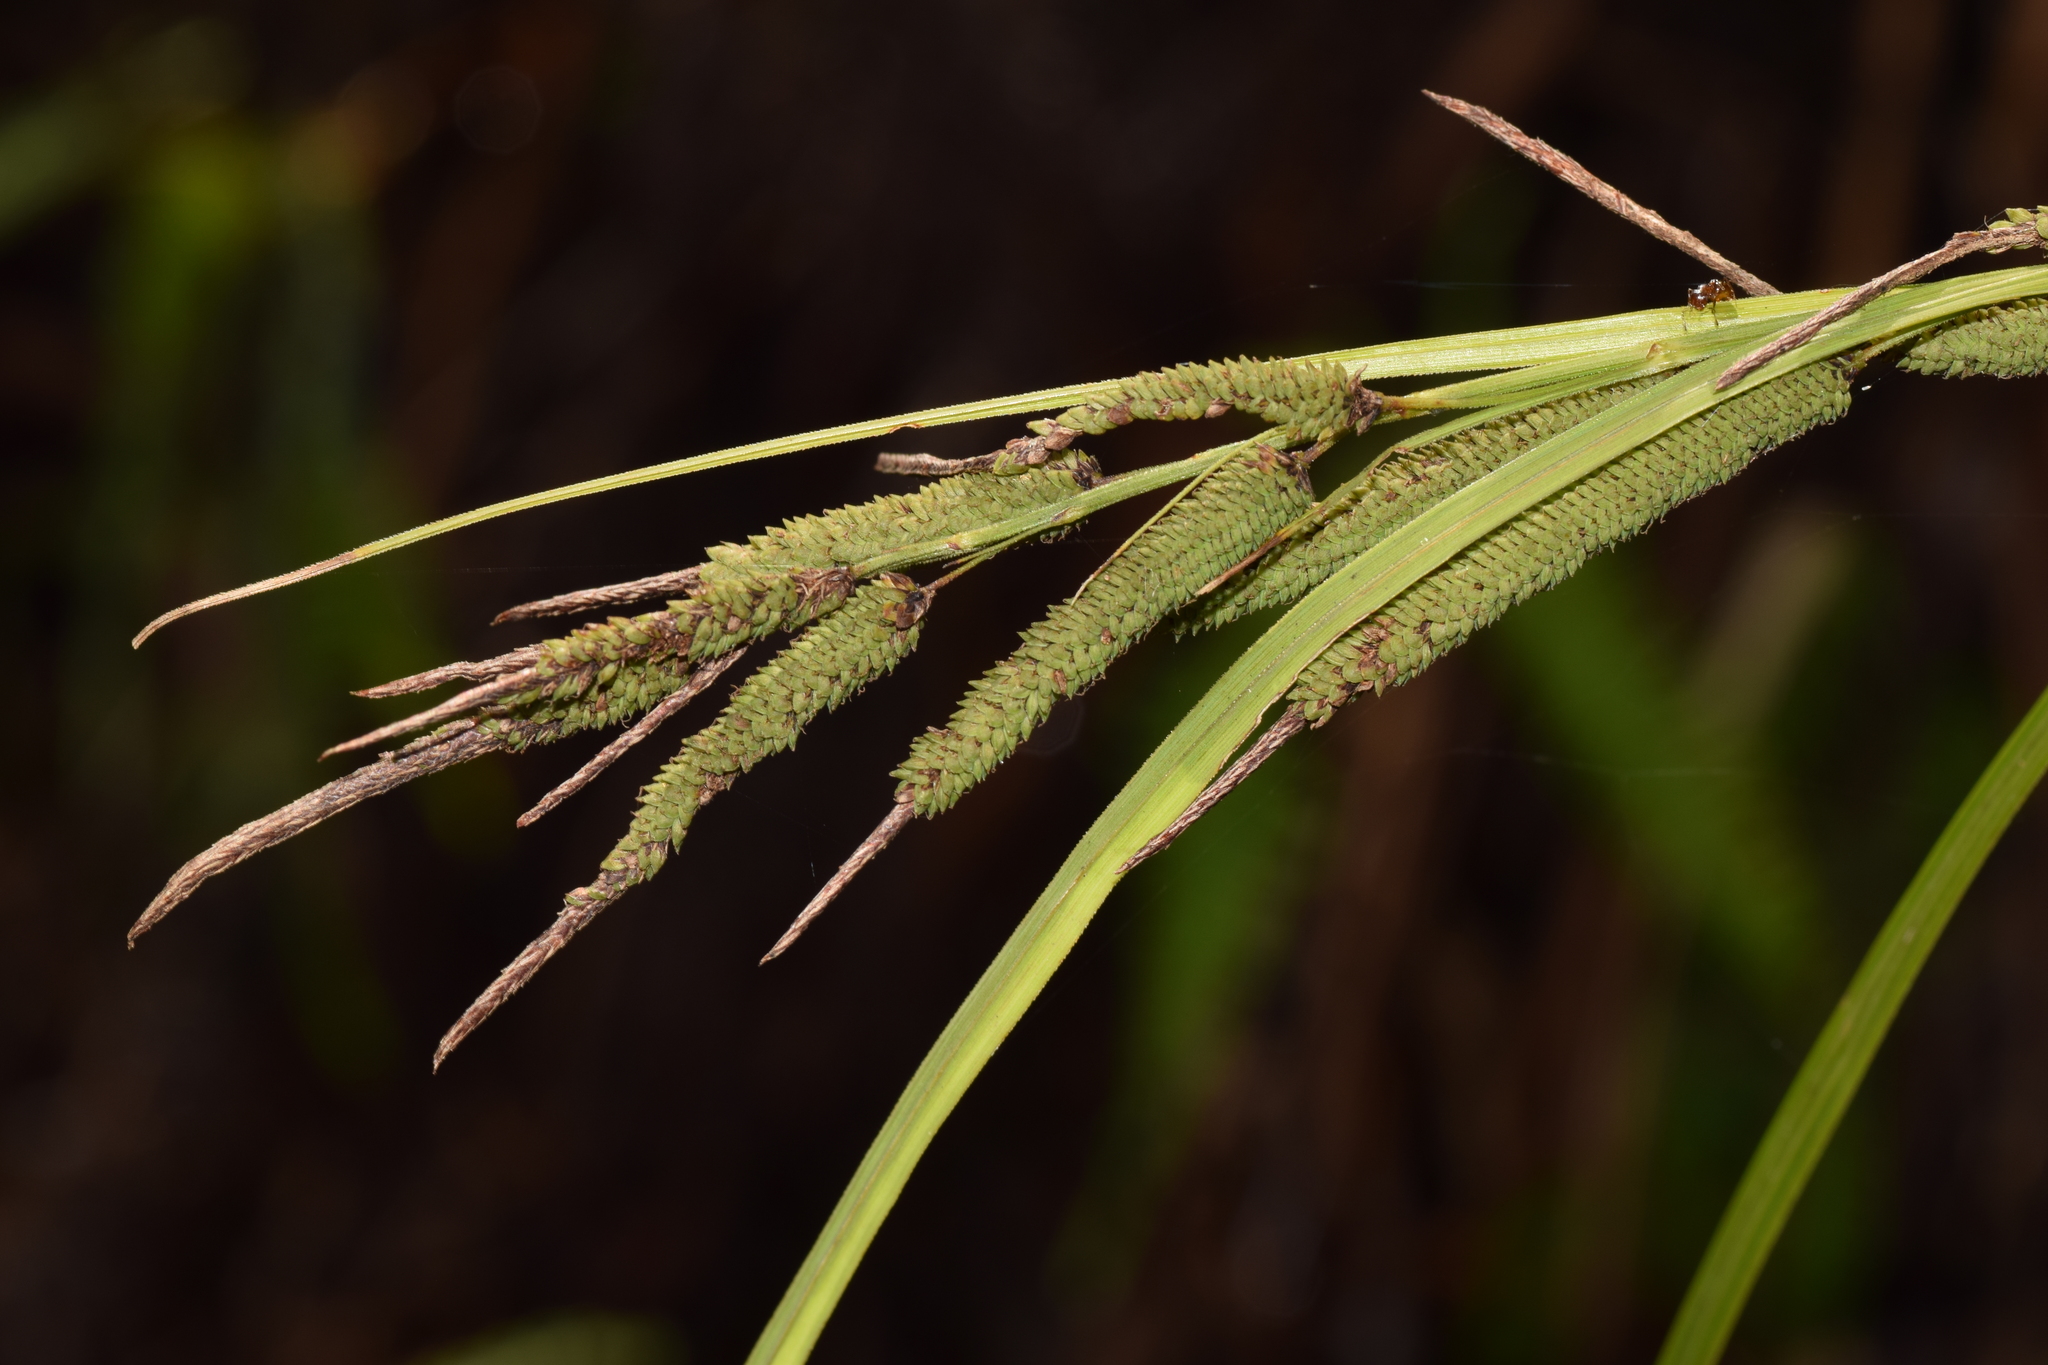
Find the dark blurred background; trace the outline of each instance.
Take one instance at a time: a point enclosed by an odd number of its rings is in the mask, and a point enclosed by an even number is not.
[[[125,644],[160,609],[488,500],[759,437],[1226,353],[1279,354],[1669,305],[1703,273],[1422,101],[1422,85],[1494,106],[1786,289],[1854,283],[2007,206],[2048,199],[2048,0],[1683,6],[1464,0],[1421,6],[586,3],[88,4],[14,9],[0,26],[0,586],[15,654],[0,766],[0,1359],[29,1362],[738,1361],[924,1048],[1106,796],[1249,635],[1149,643],[945,821],[915,827],[788,959],[754,960],[886,804],[899,752],[1048,600],[1067,594],[1144,509],[984,569],[946,595],[913,662],[718,802],[659,881],[622,903],[431,1077],[432,1041],[603,855],[679,726],[517,838],[511,818],[583,759],[587,745],[472,765],[365,808],[219,879],[129,953],[121,933],[172,868],[211,839],[332,775],[313,755],[393,713],[346,690],[533,638],[483,624],[513,601],[695,563],[701,546],[888,487],[861,445],[731,469],[503,520]],[[1120,892],[936,1142],[821,1342],[820,1361],[1613,1362],[1648,1360],[1745,1157],[1864,944],[1975,773],[2048,673],[2048,381],[1930,381],[1874,369],[1850,419],[1771,457],[1406,687],[1298,744]],[[2042,811],[2028,811],[1965,904],[1759,1286],[1730,1358],[1803,1365],[2048,1359],[2048,948]],[[1153,427],[1091,444],[1112,469],[1193,449],[1193,433]],[[934,454],[976,454],[1017,433],[1013,421],[924,433]]]

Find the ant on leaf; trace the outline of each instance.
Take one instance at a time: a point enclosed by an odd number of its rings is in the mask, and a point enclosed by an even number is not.
[[[1715,277],[1702,284],[1690,287],[1687,291],[1687,305],[1693,312],[1707,312],[1718,327],[1718,305],[1724,302],[1733,303],[1737,297],[1733,289],[1723,278]]]

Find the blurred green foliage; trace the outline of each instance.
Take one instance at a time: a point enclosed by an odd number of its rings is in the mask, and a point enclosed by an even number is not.
[[[658,1319],[618,1314],[576,1313],[548,1317],[494,1331],[475,1341],[418,1358],[414,1365],[682,1365],[688,1356],[677,1333]]]
[[[430,604],[393,579],[363,576],[260,607],[263,648],[222,622],[205,649],[172,662],[133,654],[126,637],[166,603],[332,552],[410,511],[372,430],[368,362],[383,282],[367,214],[374,169],[351,143],[346,111],[316,110],[282,121],[243,110],[240,46],[228,29],[193,21],[117,52],[0,121],[0,233],[17,232],[87,196],[106,206],[98,264],[101,358],[89,463],[77,475],[70,533],[75,620],[66,645],[66,760],[75,800],[118,801],[179,844],[289,799],[317,775],[310,758],[348,722],[337,705],[348,689],[405,671],[436,651]],[[400,1027],[352,905],[346,835],[316,838],[258,875],[270,905],[279,984],[310,1053],[339,1084],[362,1085],[385,1073],[400,1053]]]

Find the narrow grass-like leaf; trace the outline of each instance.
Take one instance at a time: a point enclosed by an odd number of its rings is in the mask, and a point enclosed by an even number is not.
[[[1469,372],[1524,367],[1683,338],[1716,330],[1683,304],[1606,317],[1376,345],[1299,357],[1300,362],[1340,362],[1356,377],[1367,378]],[[1739,300],[1723,307],[1723,331],[1732,321],[1766,320],[1780,327],[1801,321],[1849,292],[1840,288]]]
[[[1669,371],[1727,351],[1745,349],[1777,333],[1783,326],[1780,320],[1743,317],[1718,326],[1694,322],[1689,332],[1520,368],[1401,395],[1400,402],[1418,407],[1431,404],[1463,408],[1503,404],[1532,405],[1590,388]]]
[[[360,561],[496,518],[586,496],[741,463],[894,433],[905,428],[925,428],[1056,409],[1100,395],[1117,381],[1097,381],[856,422],[646,466],[504,500],[386,536],[314,564],[196,600],[156,617],[130,642],[137,647],[161,627],[196,612],[299,583]],[[1601,365],[1613,364],[1615,349],[1683,339],[1694,325],[1681,306],[1602,318],[1355,348],[1299,359],[1342,364],[1353,378],[1374,379],[1383,377],[1516,368],[1597,355]],[[1745,320],[1798,321],[1840,296],[1842,290],[1826,290],[1743,301],[1738,316]]]
[[[1711,1365],[1718,1360],[1772,1248],[1855,1094],[1889,1028],[1953,913],[1992,850],[2048,769],[2048,692],[2043,693],[2000,749],[1952,818],[1882,928],[1808,1055],[1755,1152],[1702,1259],[1659,1356],[1657,1365]]]
[[[1203,696],[1090,827],[943,1031],[889,1115],[750,1356],[750,1365],[793,1365],[807,1357],[857,1265],[940,1125],[1050,978],[1119,878],[1118,868],[1192,804],[1304,668],[1344,633],[1467,547],[1607,463],[1720,402],[1818,359],[1900,336],[1962,311],[2048,290],[2048,267],[1994,272],[1890,295],[1718,394],[1711,365],[1680,374],[1547,441],[1428,509],[1308,593]],[[1744,301],[1753,308],[1803,299],[1784,316],[1803,316],[1813,295]]]
[[[1454,405],[1503,402],[1513,396],[1527,402],[1571,390],[1570,367],[1582,366],[1590,376],[1582,387],[1665,368],[1660,356],[1631,363],[1624,354],[1630,349],[1715,344],[1697,337],[1703,325],[1682,306],[1593,319],[1353,348],[1294,358],[1297,363],[1338,363],[1355,379],[1554,366],[1550,373],[1519,391],[1511,384],[1459,394]],[[1051,410],[1101,394],[1117,381],[1098,381],[856,422],[646,466],[516,497],[414,527],[291,571],[187,603],[153,619],[130,642],[137,647],[159,628],[193,613],[299,583],[363,560],[496,518],[586,496],[741,463],[920,428]],[[1831,289],[1740,300],[1730,306],[1734,319],[1720,328],[1729,338],[1752,335],[1752,324],[1794,325],[1847,292]],[[1881,301],[1909,307],[1951,286],[1903,287]]]

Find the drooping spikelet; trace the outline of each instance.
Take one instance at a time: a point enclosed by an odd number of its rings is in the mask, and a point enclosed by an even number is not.
[[[685,741],[680,751],[642,791],[629,830],[603,862],[597,879],[568,893],[554,923],[512,962],[447,1033],[436,1052],[436,1064],[603,909],[633,886],[653,876],[683,840],[700,809],[762,759],[794,746],[805,724],[891,670],[916,647],[930,595],[904,576],[888,573],[858,588],[841,610],[810,627],[742,683],[717,719]]]
[[[946,727],[920,736],[895,774],[900,781],[896,800],[914,802],[919,816],[943,812],[1013,752],[1046,717],[1054,703],[1093,684],[1115,660],[1218,573],[1235,563],[1312,505],[1305,458],[1259,442],[1227,457],[1219,467],[1103,568],[1077,594],[1024,632],[1022,646],[972,684]]]
[[[1682,502],[1736,475],[1759,455],[1847,412],[1856,363],[1838,357],[1802,368],[1699,415],[1611,462],[1510,521],[1395,598],[1385,609],[1339,638],[1300,674],[1275,722],[1180,815],[1121,866],[1120,875],[1161,851],[1297,733],[1326,723],[1335,710],[1363,694],[1406,682],[1520,601],[1571,576],[1587,558],[1639,532]]]
[[[705,551],[709,560],[725,569],[791,571],[856,565],[909,544],[942,538],[994,524],[1094,485],[1102,478],[1098,464],[1081,451],[1070,451],[1040,466],[1001,474],[977,471],[941,479],[909,492],[892,492],[819,515],[796,518],[747,539],[745,544],[720,544]]]
[[[480,673],[485,680],[437,705],[334,746],[323,757],[370,747],[393,737],[439,725],[459,717],[484,718],[505,716],[544,724],[547,742],[589,728],[619,723],[667,698],[699,662],[731,651],[693,648],[697,617],[686,611],[665,610],[586,625],[564,636],[521,648],[486,663],[461,665],[469,677]],[[392,695],[415,684],[434,685],[451,670],[440,669],[370,690],[370,695]],[[523,727],[511,746],[522,749],[533,741]]]
[[[1034,421],[1027,425],[1042,436],[1103,433],[1137,420],[1183,420],[1218,416],[1234,408],[1296,431],[1307,442],[1330,441],[1347,430],[1363,428],[1378,407],[1379,396],[1349,377],[1341,365],[1324,362],[1276,360],[1256,361],[1241,356],[1237,361],[1187,364],[1122,380],[1053,418]]]
[[[629,831],[604,861],[598,884],[568,894],[572,904],[608,888],[622,889],[652,875],[684,837],[698,809],[762,759],[792,747],[806,723],[859,692],[868,683],[890,671],[916,648],[929,596],[903,575],[886,574],[862,586],[844,610],[810,628],[744,681],[716,720],[686,740],[681,750],[643,791]]]
[[[128,932],[131,943],[212,877],[368,799],[388,793],[413,780],[493,752],[524,750],[617,718],[624,705],[621,693],[683,701],[703,691],[740,656],[730,653],[691,670],[674,658],[635,661],[611,679],[617,685],[597,692],[548,699],[520,707],[499,705],[483,716],[462,716],[258,819],[250,821],[195,855],[173,874]]]
[[[1648,378],[1584,392],[1492,420],[1397,454],[1315,510],[1323,525],[1275,549],[1239,580],[1198,605],[1182,632],[1211,629],[1263,608],[1292,602],[1392,531],[1446,497],[1543,441],[1609,408],[1656,379]]]
[[[794,519],[739,544],[710,546],[707,562],[689,571],[635,582],[662,585],[681,594],[658,610],[594,623],[481,663],[451,665],[367,690],[366,696],[400,695],[463,677],[485,681],[446,702],[333,747],[329,754],[359,749],[487,707],[517,712],[575,699],[587,724],[616,724],[660,702],[691,667],[779,631],[794,631],[837,609],[855,585],[853,566],[901,548],[975,530],[1059,500],[1099,480],[1099,468],[1087,454],[1077,451],[1010,477],[979,471],[945,478],[908,493],[892,493],[813,516]],[[560,601],[634,600],[606,588],[515,607],[501,619],[525,619]]]
[[[1085,454],[1074,450],[1036,468],[1004,472],[970,472],[942,479],[909,493],[889,493],[824,514],[794,519],[740,543],[709,547],[698,586],[668,609],[689,623],[691,658],[706,658],[775,631],[794,630],[839,607],[853,588],[852,567],[901,548],[985,527],[1053,502],[1100,480],[1099,466]]]
[[[1287,696],[1313,726],[1325,722],[1333,710],[1365,690],[1380,691],[1407,681],[1518,602],[1571,576],[1589,556],[1639,533],[1679,504],[1738,474],[1760,455],[1846,413],[1856,365],[1839,357],[1803,367],[1702,413],[1585,477],[1478,541],[1338,640],[1305,670]]]
[[[686,573],[636,582],[685,592],[661,610],[598,622],[491,659],[433,669],[368,691],[373,696],[403,695],[460,680],[478,683],[443,703],[333,747],[329,754],[355,751],[425,729],[431,733],[223,837],[179,868],[130,931],[140,935],[214,875],[368,798],[486,752],[524,750],[627,720],[706,686],[743,645],[772,631],[798,628],[837,608],[854,588],[848,565],[901,547],[980,528],[1058,500],[1097,481],[1100,470],[1085,453],[1073,451],[1045,464],[1006,475],[975,471],[786,523],[739,544],[711,547],[709,562]]]

